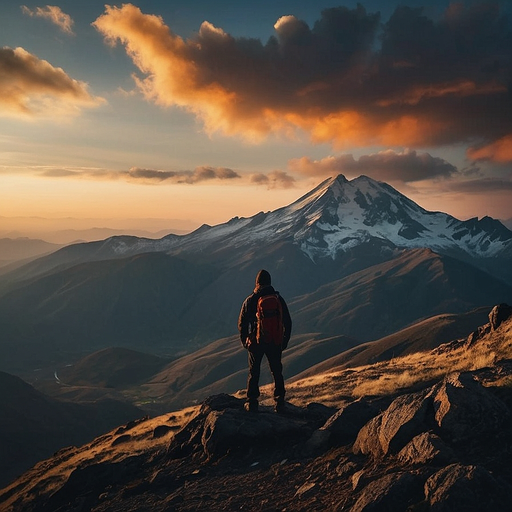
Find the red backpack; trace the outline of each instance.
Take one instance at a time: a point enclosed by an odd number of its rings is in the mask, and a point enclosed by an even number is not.
[[[278,294],[263,295],[258,299],[256,316],[257,320],[256,339],[257,343],[272,343],[276,345],[282,345],[283,340],[284,330],[282,315],[282,305]]]

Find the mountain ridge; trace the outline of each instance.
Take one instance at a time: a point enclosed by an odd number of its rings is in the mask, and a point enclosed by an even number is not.
[[[41,273],[61,265],[70,265],[85,261],[125,257],[145,252],[165,252],[176,255],[197,255],[208,250],[210,260],[223,261],[229,253],[271,242],[283,241],[295,244],[311,259],[324,258],[337,259],[342,254],[373,239],[390,248],[415,248],[424,247],[480,265],[484,259],[512,258],[512,232],[499,221],[488,217],[461,221],[446,213],[427,211],[386,183],[376,181],[366,176],[361,176],[350,181],[341,175],[327,179],[291,204],[269,212],[260,212],[251,217],[234,217],[225,223],[212,226],[204,225],[191,233],[183,235],[169,235],[157,240],[130,236],[114,236],[101,241],[71,245],[22,269],[15,278],[22,278]],[[512,284],[512,270],[505,276]]]

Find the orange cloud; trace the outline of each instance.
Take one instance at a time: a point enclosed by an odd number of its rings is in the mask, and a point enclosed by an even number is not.
[[[106,6],[106,11],[93,24],[110,44],[121,42],[141,74],[133,78],[146,98],[160,105],[183,107],[201,120],[207,132],[218,132],[257,141],[272,133],[295,137],[305,131],[315,143],[332,143],[336,149],[351,146],[394,145],[422,147],[498,137],[511,130],[509,82],[511,53],[509,41],[510,24],[498,9],[485,6],[480,10],[465,9],[449,10],[444,19],[426,22],[422,10],[399,7],[384,26],[378,14],[367,13],[361,5],[352,10],[345,7],[326,9],[312,28],[292,15],[283,16],[274,24],[275,34],[265,45],[258,39],[235,38],[205,20],[194,38],[185,40],[172,32],[161,17],[143,13],[135,5],[125,4],[121,7]],[[377,39],[383,26],[382,38]]]
[[[470,148],[467,153],[472,160],[489,160],[498,163],[507,163],[512,162],[512,133],[492,143],[480,148]]]
[[[146,78],[133,77],[146,98],[164,106],[177,106],[185,108],[202,118],[208,131],[220,130],[229,134],[235,134],[237,129],[235,109],[238,99],[236,93],[227,91],[214,81],[204,79],[197,65],[191,57],[189,52],[195,48],[186,43],[178,36],[172,34],[161,18],[153,15],[143,15],[139,8],[125,3],[121,8],[106,6],[106,13],[98,18],[93,24],[105,37],[110,44],[114,44],[119,39],[126,47],[126,51],[140,71],[147,74]],[[200,39],[212,45],[229,37],[221,30],[204,21],[199,32]]]
[[[13,49],[6,47],[0,49],[0,115],[13,116],[49,116],[56,117],[76,114],[83,108],[97,106],[105,102],[102,98],[92,96],[89,92],[86,84],[72,79],[60,68],[56,68],[46,61],[39,59],[22,48]]]
[[[23,13],[32,16],[44,18],[49,20],[60,28],[64,32],[70,35],[74,35],[72,27],[74,23],[73,19],[67,14],[62,11],[60,7],[56,6],[47,5],[44,7],[37,7],[33,10],[25,6],[21,6]]]

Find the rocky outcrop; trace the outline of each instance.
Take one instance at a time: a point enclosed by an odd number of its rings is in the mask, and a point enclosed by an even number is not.
[[[449,439],[455,443],[479,443],[486,438],[499,436],[504,430],[510,426],[511,418],[511,413],[507,406],[487,389],[479,383],[469,374],[456,374],[447,377],[435,391],[434,402],[434,416],[436,424],[445,439]]]
[[[494,331],[506,320],[512,316],[512,306],[507,304],[503,303],[493,307],[489,315],[489,322],[491,330]]]
[[[510,495],[511,489],[509,484],[502,482],[498,482],[492,474],[482,466],[466,465],[456,463],[441,469],[429,477],[424,485],[426,500],[430,505],[430,510],[434,512],[448,512],[455,511],[480,512],[494,510],[510,510]]]
[[[490,390],[479,383],[471,373],[457,373],[447,377],[441,382],[420,392],[399,396],[383,411],[373,418],[360,430],[352,448],[354,453],[366,455],[373,465],[377,464],[385,475],[370,482],[361,492],[351,511],[370,510],[405,510],[416,503],[422,503],[422,510],[443,511],[465,511],[508,510],[512,491],[512,487],[500,480],[510,480],[511,474],[509,461],[512,438],[512,415],[507,405]],[[407,474],[414,474],[423,481],[424,489],[421,499],[412,500],[399,492],[403,499],[401,504],[394,502],[393,506],[384,505],[383,500],[388,498],[391,491],[383,482],[398,482],[398,470],[407,470]]]
[[[385,455],[389,452],[396,453],[401,449],[415,436],[426,430],[427,420],[427,411],[432,408],[432,390],[428,389],[417,393],[403,395],[396,398],[387,409],[369,422],[361,429],[354,444],[354,452],[377,457]]]
[[[280,450],[284,448],[288,451],[300,450],[301,444],[310,437],[320,421],[325,421],[325,417],[319,419],[318,412],[310,414],[288,405],[288,415],[266,414],[264,409],[258,414],[246,412],[243,407],[244,401],[229,395],[222,394],[210,397],[203,403],[199,412],[182,430],[175,435],[168,449],[168,455],[172,458],[182,458],[186,456],[193,456],[199,460],[210,462],[215,461],[229,454],[246,456],[251,453]],[[324,415],[330,409],[325,408]]]
[[[331,415],[327,408],[317,410],[316,414],[290,406],[287,415],[245,413],[242,401],[227,395],[219,395],[204,402],[198,415],[173,438],[168,450],[169,458],[191,457],[208,464],[226,458],[246,458],[257,453],[259,460],[270,459],[318,461],[318,474],[296,483],[295,500],[313,499],[331,481],[348,488],[331,503],[331,509],[355,512],[386,511],[484,511],[492,503],[492,510],[507,510],[512,492],[512,469],[509,463],[512,444],[512,414],[506,403],[479,382],[475,373],[453,373],[436,384],[416,392],[397,396],[380,409],[369,401],[360,399],[346,404]],[[288,505],[288,510],[306,510],[300,506]]]

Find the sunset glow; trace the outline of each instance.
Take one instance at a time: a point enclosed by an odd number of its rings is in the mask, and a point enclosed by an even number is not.
[[[30,4],[0,7],[0,236],[27,236],[32,219],[75,219],[76,225],[111,225],[118,220],[129,231],[144,224],[147,231],[194,229],[204,223],[214,224],[287,205],[327,177],[343,172],[349,179],[364,174],[389,183],[427,209],[445,211],[461,219],[489,215],[504,220],[512,219],[512,99],[511,90],[512,7],[507,1],[422,2],[413,0],[404,6],[385,1],[326,3],[316,6],[307,1],[264,2],[257,6],[227,1],[216,7],[205,1],[169,3],[158,1],[109,5],[94,0],[85,6]]]

